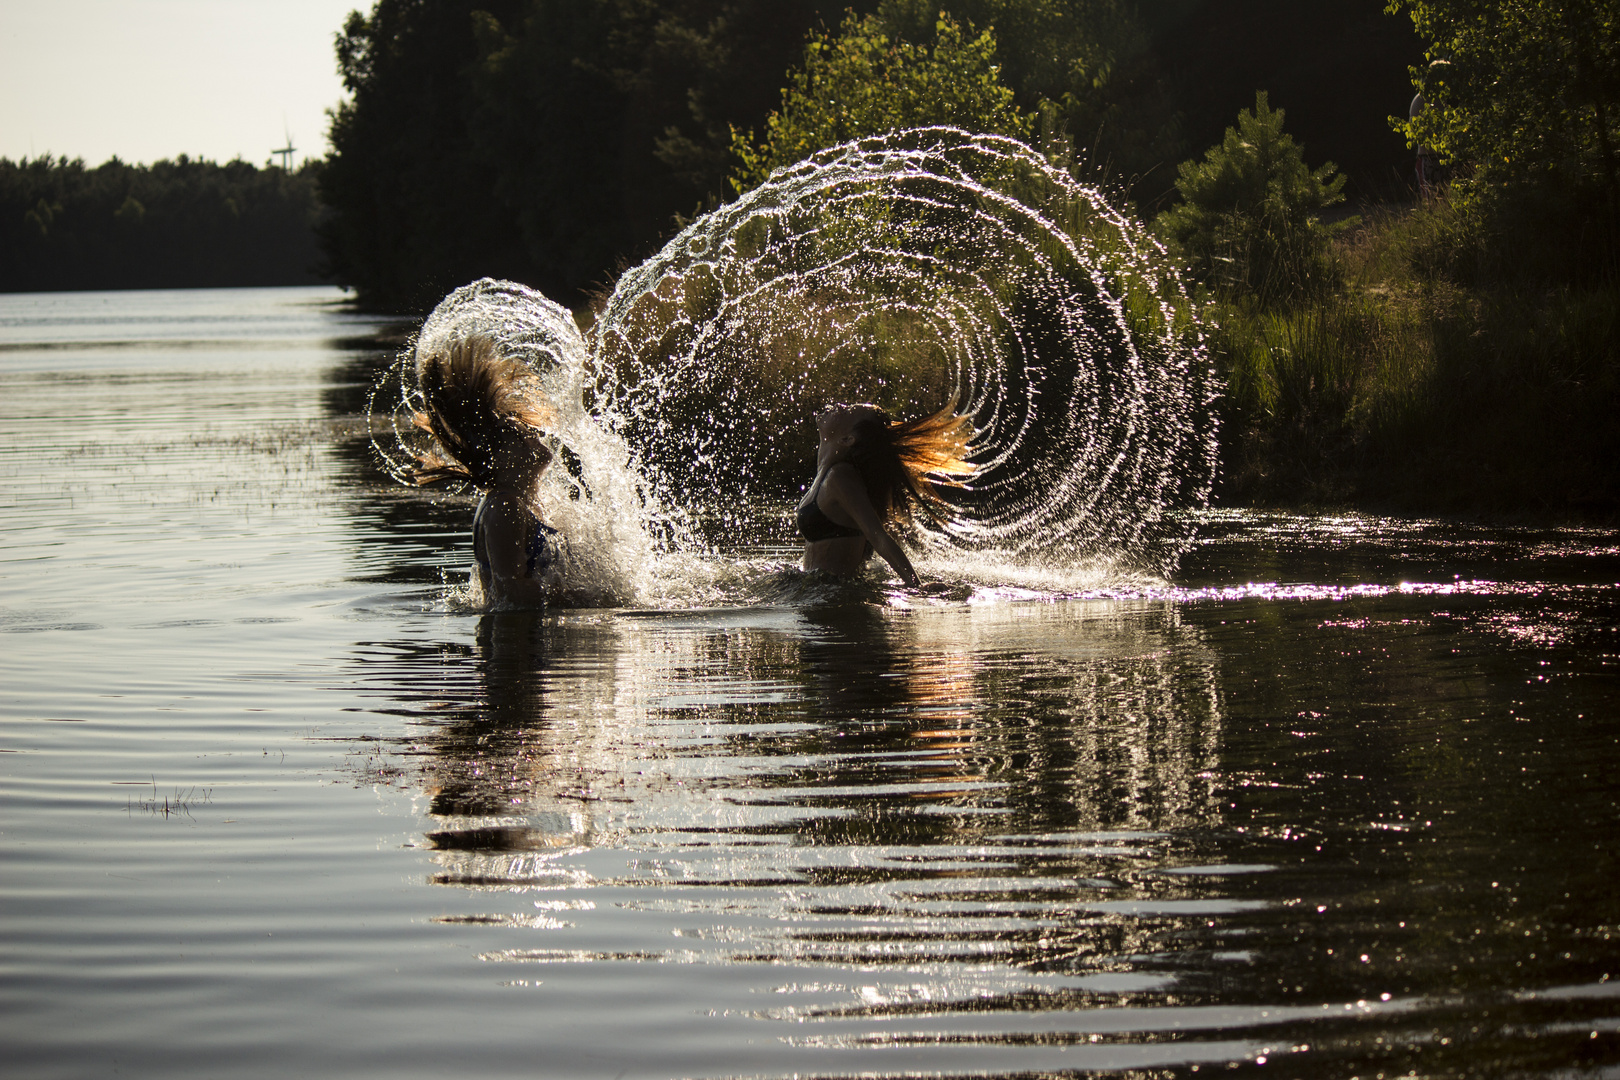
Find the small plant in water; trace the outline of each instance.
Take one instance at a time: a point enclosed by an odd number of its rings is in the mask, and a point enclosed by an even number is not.
[[[181,814],[190,819],[192,806],[212,803],[212,788],[200,789],[194,786],[183,791],[177,787],[173,795],[160,795],[154,777],[151,781],[151,795],[147,797],[129,796],[126,812],[130,815],[138,811],[167,818]]]
[[[391,756],[389,751],[378,740],[362,737],[361,742],[370,743],[368,747],[348,751],[345,764],[356,776],[356,786],[367,785],[377,785],[392,786],[407,779],[406,770]]]

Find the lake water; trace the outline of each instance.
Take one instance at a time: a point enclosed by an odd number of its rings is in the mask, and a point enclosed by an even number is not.
[[[470,503],[401,489],[377,469],[364,430],[366,391],[393,354],[375,321],[343,313],[330,289],[0,295],[0,1047],[6,1077],[167,1076],[826,1077],[1266,1074],[1620,1076],[1620,538],[1609,532],[1213,511],[1174,582],[1101,583],[1078,593],[984,579],[935,601],[882,593],[761,600],[791,549],[765,544],[727,553],[738,583],[706,606],[478,616],[453,601],[467,575]]]

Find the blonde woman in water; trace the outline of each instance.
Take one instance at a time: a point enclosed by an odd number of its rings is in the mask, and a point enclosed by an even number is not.
[[[562,582],[563,544],[556,530],[542,523],[536,511],[539,480],[553,457],[541,427],[554,417],[533,373],[519,359],[501,356],[491,338],[471,334],[418,358],[417,375],[424,409],[413,416],[415,425],[432,435],[439,450],[420,454],[414,476],[419,485],[457,478],[476,486],[482,494],[473,523],[473,548],[484,604],[491,606],[536,607],[557,596]]]
[[[935,490],[937,484],[960,486],[977,471],[966,459],[971,452],[972,418],[955,413],[955,399],[945,409],[917,420],[897,422],[871,404],[835,404],[819,412],[815,419],[819,439],[816,476],[796,509],[796,524],[805,541],[803,568],[847,577],[858,573],[874,551],[883,558],[906,585],[916,587],[920,580],[905,552],[891,532],[891,526],[911,527],[919,510],[938,520],[945,506]]]

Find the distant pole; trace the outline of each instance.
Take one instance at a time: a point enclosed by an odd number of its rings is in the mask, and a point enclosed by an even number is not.
[[[296,150],[291,141],[290,133],[285,133],[286,143],[284,147],[272,150],[272,154],[281,157],[281,166],[284,171],[290,171],[291,160]]]

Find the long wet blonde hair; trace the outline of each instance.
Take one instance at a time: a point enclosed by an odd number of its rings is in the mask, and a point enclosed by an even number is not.
[[[871,503],[887,517],[907,526],[915,525],[917,509],[936,522],[944,522],[951,510],[938,491],[942,487],[964,487],[979,468],[970,461],[974,431],[971,415],[957,412],[958,398],[954,396],[937,412],[909,421],[895,422],[884,410],[872,405],[847,406],[865,414],[853,425],[857,440],[848,458],[863,476]]]
[[[493,339],[483,334],[470,334],[418,358],[417,373],[423,408],[412,416],[414,425],[432,435],[442,453],[429,449],[418,454],[414,477],[419,486],[452,479],[466,480],[484,491],[493,485],[499,452],[526,435],[524,428],[542,429],[554,422],[554,411],[539,387],[535,374],[518,358],[501,355]]]

